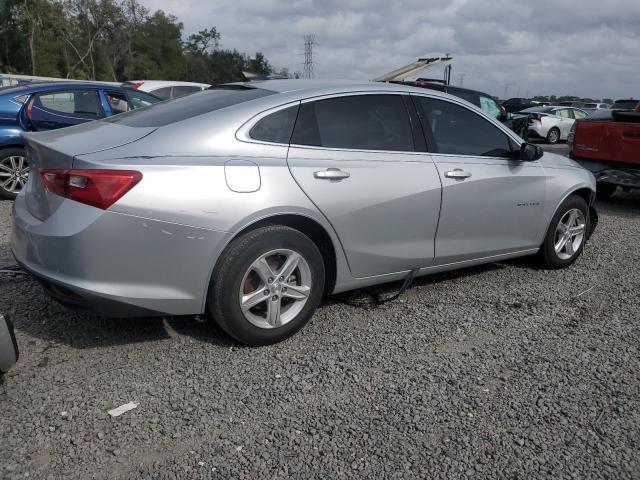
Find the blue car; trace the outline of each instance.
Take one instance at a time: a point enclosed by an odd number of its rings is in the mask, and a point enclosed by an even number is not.
[[[136,90],[100,83],[78,82],[54,82],[52,83],[35,83],[27,85],[0,88],[0,198],[14,199],[27,181],[29,170],[24,147],[25,143],[21,136],[21,132],[57,129],[107,117],[162,101],[158,97]]]

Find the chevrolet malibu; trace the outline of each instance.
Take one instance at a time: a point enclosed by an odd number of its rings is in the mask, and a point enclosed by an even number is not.
[[[12,247],[16,259],[58,301],[109,316],[208,314],[232,337],[251,346],[283,341],[310,320],[323,295],[422,275],[535,254],[551,269],[570,266],[580,254],[589,235],[595,184],[593,175],[567,158],[542,152],[466,101],[437,91],[376,83],[336,83],[295,80],[274,80],[230,85],[61,131],[24,134],[33,173],[14,204]]]

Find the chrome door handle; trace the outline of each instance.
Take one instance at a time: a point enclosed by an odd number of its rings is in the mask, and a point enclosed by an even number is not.
[[[323,171],[318,171],[314,172],[314,177],[320,179],[325,179],[334,180],[345,179],[350,177],[350,173],[343,171],[338,168],[333,168],[328,168]]]
[[[465,171],[461,169],[453,169],[455,170],[445,172],[445,177],[450,178],[459,179],[463,179],[471,177],[471,173]]]

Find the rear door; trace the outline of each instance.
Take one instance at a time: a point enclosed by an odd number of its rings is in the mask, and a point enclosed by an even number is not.
[[[554,115],[558,118],[557,126],[560,130],[561,135],[561,139],[567,139],[574,121],[570,108],[562,108],[554,111]]]
[[[442,179],[442,206],[435,246],[436,264],[448,264],[535,248],[535,242],[540,229],[546,194],[546,179],[542,166],[536,162],[525,162],[513,159],[515,149],[519,148],[502,129],[478,113],[460,104],[447,100],[415,95],[414,99],[427,137],[429,149]]]
[[[441,183],[433,161],[423,150],[424,138],[416,132],[418,143],[414,143],[413,126],[418,127],[416,119],[411,123],[404,97],[399,94],[347,94],[303,102],[300,107],[289,149],[288,163],[295,180],[332,225],[339,237],[346,254],[352,273],[356,277],[365,277],[410,270],[432,264],[434,256],[434,241],[440,207]]]
[[[104,116],[98,92],[94,88],[93,89],[79,90],[41,92],[34,95],[27,106],[26,113],[32,128],[37,131],[61,128],[98,119]]]

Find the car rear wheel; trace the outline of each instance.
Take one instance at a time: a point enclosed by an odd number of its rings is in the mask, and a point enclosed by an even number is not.
[[[612,184],[606,183],[598,183],[597,188],[596,195],[599,200],[607,200],[613,195],[617,188],[617,186]]]
[[[550,129],[547,135],[547,142],[550,144],[557,144],[560,140],[560,130],[554,127]]]
[[[568,267],[580,256],[587,238],[588,206],[584,199],[576,195],[571,195],[560,206],[551,220],[545,239],[540,251],[540,255],[543,262],[548,268],[555,269]]]
[[[29,168],[26,158],[25,152],[23,148],[16,147],[0,150],[0,198],[7,199],[14,199],[24,186],[28,178]]]
[[[238,237],[225,249],[214,272],[209,290],[207,305],[209,312],[218,325],[233,338],[245,344],[255,346],[272,344],[286,339],[305,325],[313,315],[323,295],[325,271],[322,256],[314,242],[301,232],[285,226],[275,225],[256,229]]]

